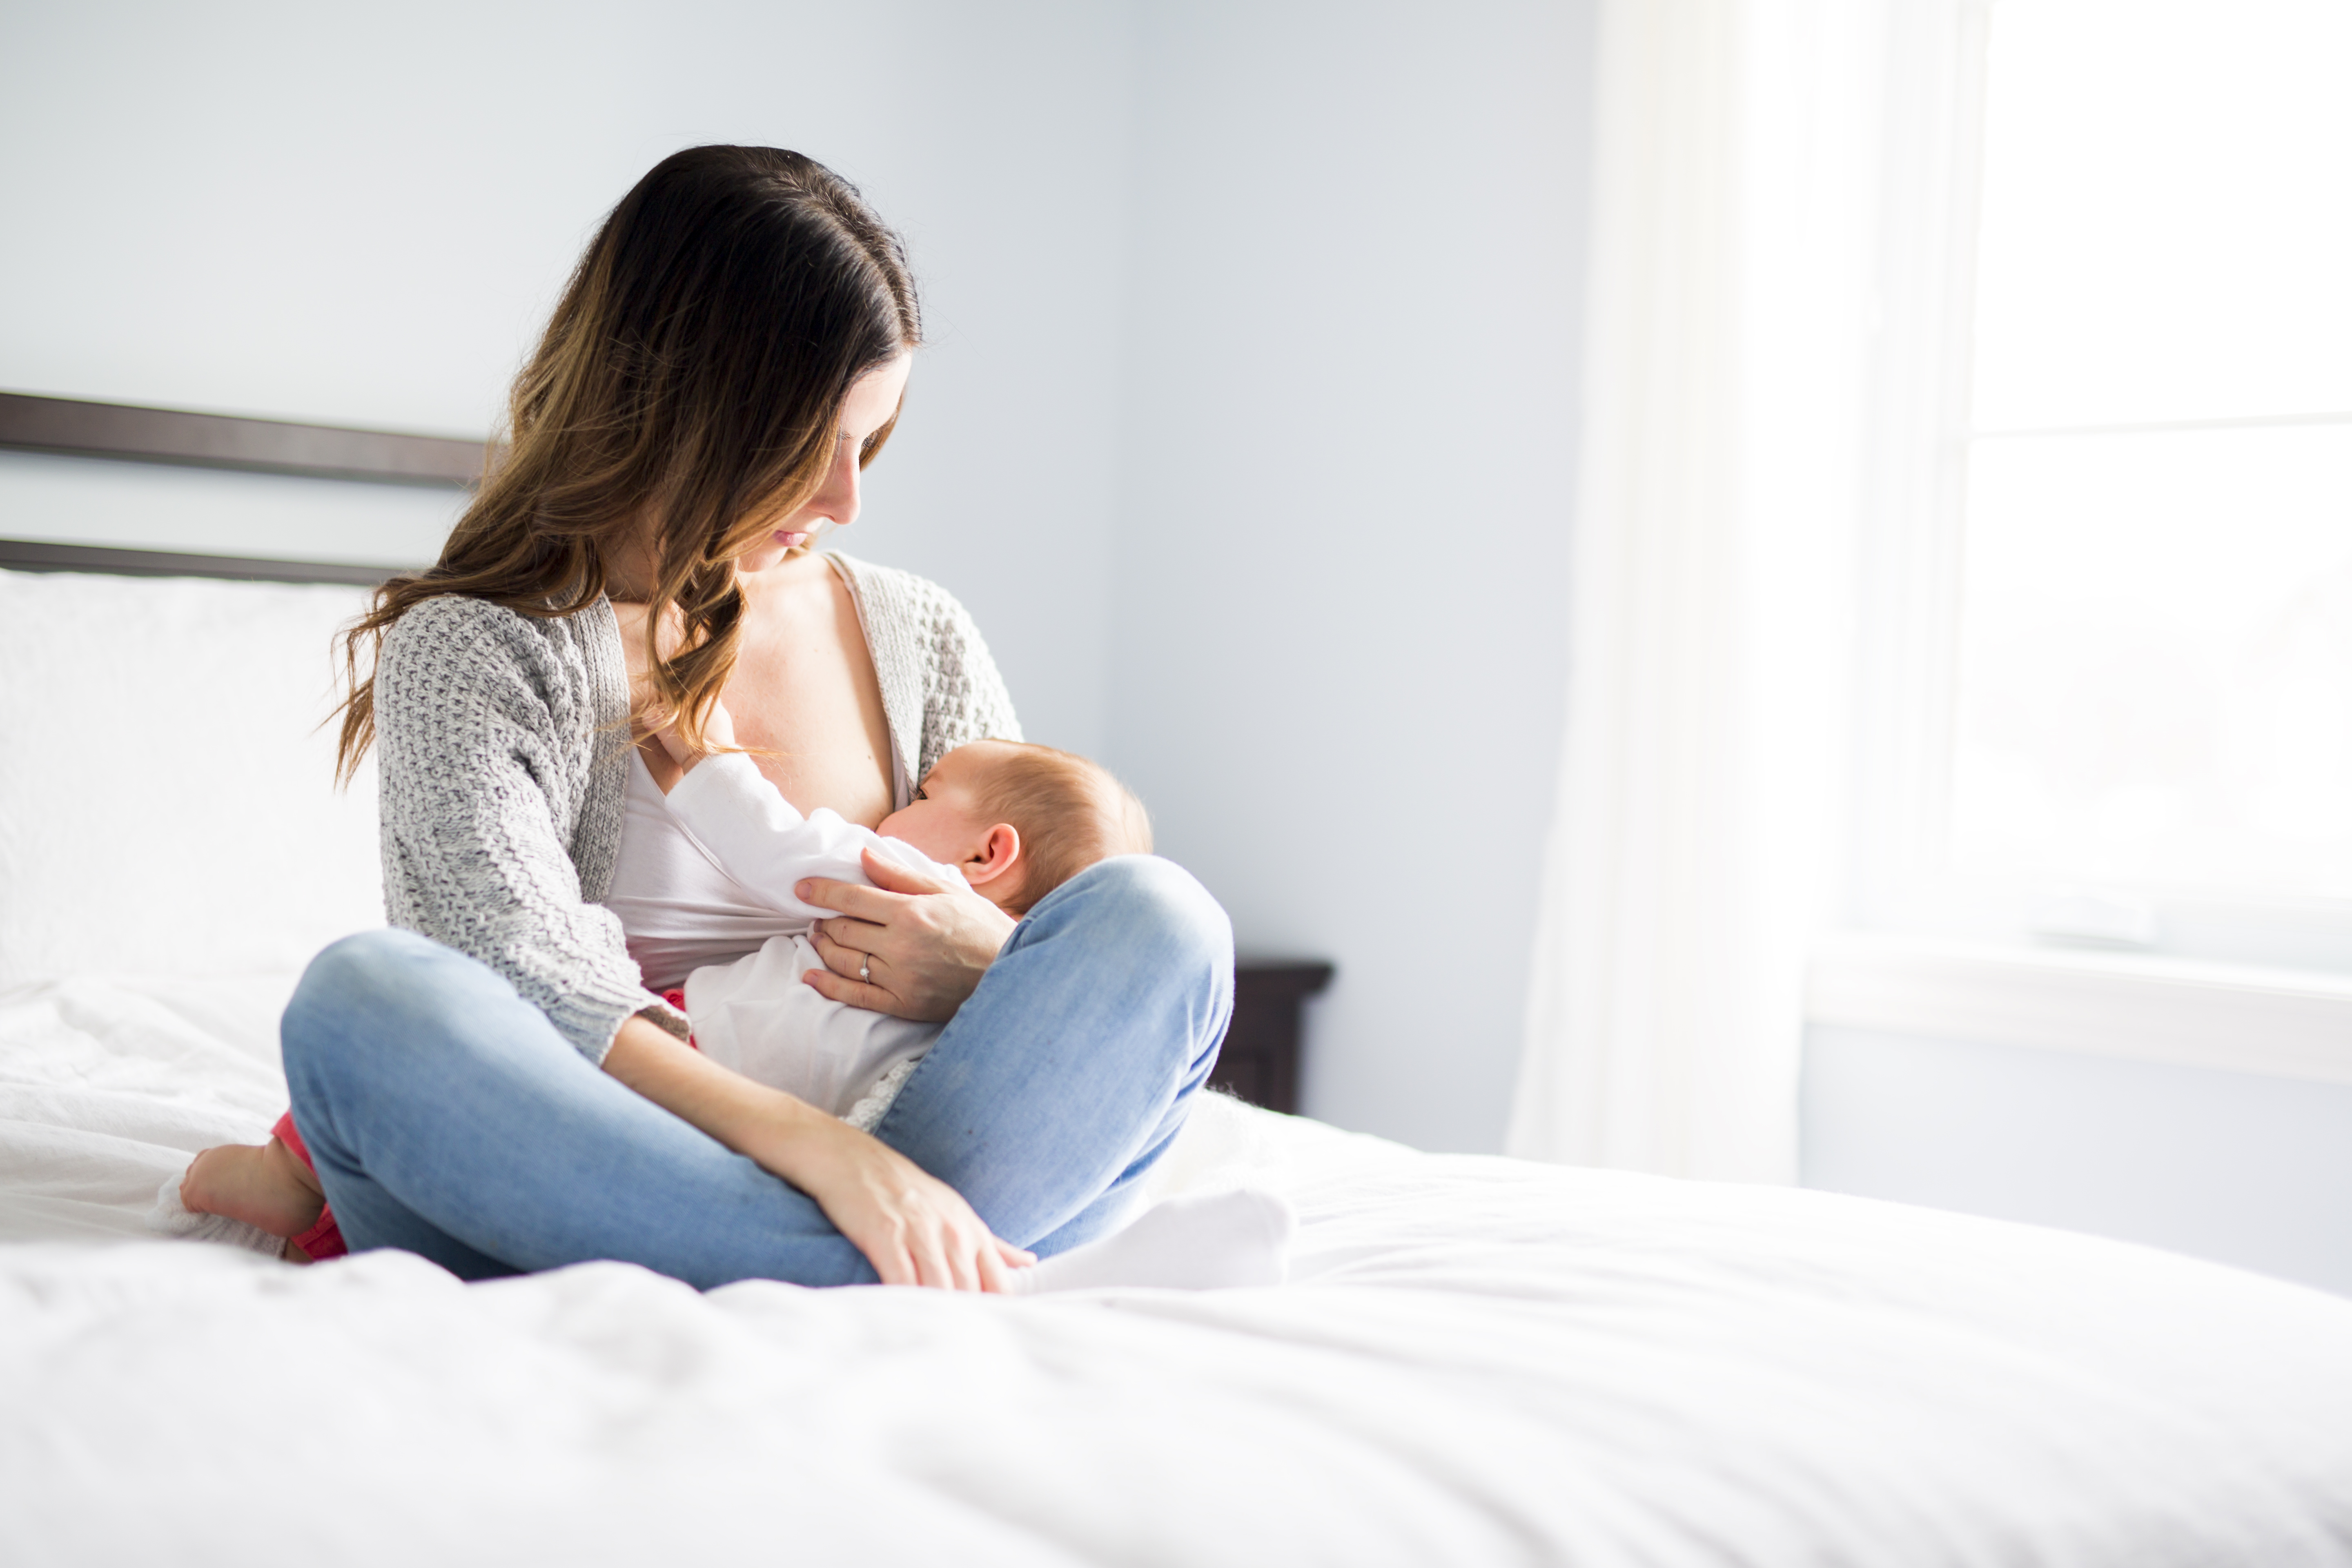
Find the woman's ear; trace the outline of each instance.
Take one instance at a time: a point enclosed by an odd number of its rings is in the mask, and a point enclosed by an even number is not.
[[[961,867],[968,883],[976,888],[1000,878],[1013,868],[1020,858],[1021,845],[1018,831],[1009,824],[1000,823],[990,827],[976,851],[963,861]]]

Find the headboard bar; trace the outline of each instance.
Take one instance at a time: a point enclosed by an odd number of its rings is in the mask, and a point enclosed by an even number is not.
[[[481,477],[488,449],[484,442],[334,426],[319,426],[0,392],[0,447],[84,456],[415,485],[472,487]]]
[[[373,587],[405,568],[383,565],[222,556],[0,539],[0,569],[36,572],[70,572],[151,577],[194,577],[267,582],[337,584]]]

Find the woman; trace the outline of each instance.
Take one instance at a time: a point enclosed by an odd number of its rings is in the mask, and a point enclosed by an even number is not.
[[[472,1279],[593,1258],[630,1259],[702,1287],[745,1278],[1002,1289],[1007,1268],[1100,1235],[1176,1131],[1213,1058],[1230,1005],[1231,931],[1216,903],[1183,871],[1150,857],[1107,861],[1073,879],[1017,924],[966,889],[922,884],[877,862],[871,889],[817,881],[802,896],[843,912],[820,936],[827,995],[948,1026],[872,1137],[700,1058],[630,952],[682,968],[752,950],[767,936],[711,869],[629,805],[633,743],[670,724],[692,745],[722,696],[741,741],[791,801],[873,826],[945,750],[986,733],[1018,737],[1000,678],[961,607],[921,580],[807,552],[816,534],[856,518],[860,474],[893,429],[919,325],[901,246],[849,186],[805,157],[768,148],[699,147],[665,160],[616,206],[583,258],[512,395],[511,446],[429,572],[388,583],[352,635],[341,765],[378,750],[389,930],[346,939],[312,963],[281,1030],[295,1121],[351,1245],[406,1247]]]

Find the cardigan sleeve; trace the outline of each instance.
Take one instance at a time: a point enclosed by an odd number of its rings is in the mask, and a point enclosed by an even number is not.
[[[561,648],[501,607],[451,595],[414,606],[388,631],[376,667],[375,706],[387,912],[390,921],[475,958],[511,983],[589,1061],[601,1063],[624,1019],[642,1012],[681,1036],[685,1020],[645,988],[614,914],[585,900],[572,851],[598,746],[615,743],[601,730],[583,680],[566,678]]]

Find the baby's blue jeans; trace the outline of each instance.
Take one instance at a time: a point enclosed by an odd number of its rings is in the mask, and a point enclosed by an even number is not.
[[[384,929],[340,941],[312,961],[285,1014],[280,1036],[295,1118],[351,1248],[402,1247],[475,1279],[596,1259],[629,1260],[704,1289],[752,1277],[820,1286],[874,1281],[874,1270],[806,1195],[593,1067],[500,976],[478,962],[409,931]],[[1212,1067],[1232,1007],[1232,935],[1226,915],[1197,880],[1169,861],[1138,855],[1100,862],[1035,906],[908,1080],[875,1135],[961,1193],[999,1237],[1047,1256],[1102,1235],[1121,1218],[1135,1184],[1167,1149]]]

